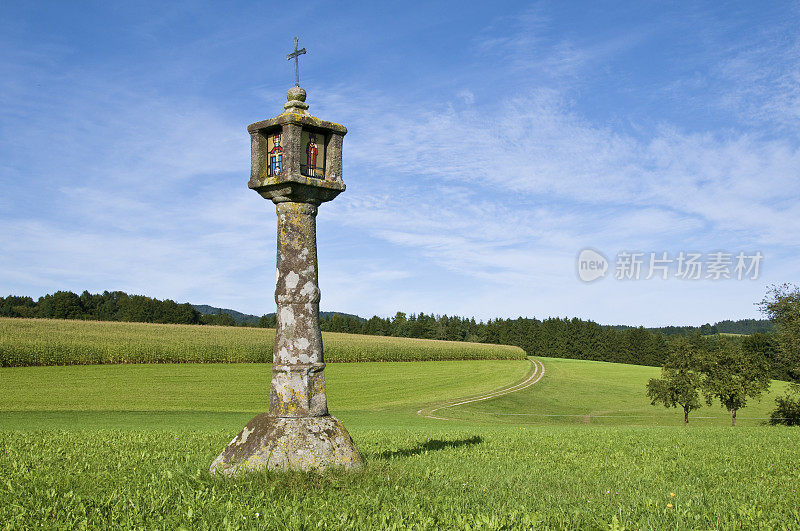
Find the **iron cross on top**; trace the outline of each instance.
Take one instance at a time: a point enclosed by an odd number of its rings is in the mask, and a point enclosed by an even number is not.
[[[294,51],[286,56],[286,59],[289,60],[294,59],[295,63],[295,86],[299,86],[299,64],[298,57],[302,54],[306,54],[306,49],[304,48],[298,50],[298,37],[294,37]]]

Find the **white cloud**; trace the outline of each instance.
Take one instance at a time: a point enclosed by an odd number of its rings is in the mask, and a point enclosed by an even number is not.
[[[715,73],[726,82],[725,89],[720,95],[720,103],[733,112],[742,113],[749,119],[780,126],[796,135],[800,132],[800,60],[800,44],[797,40],[775,38],[775,34],[758,35],[750,40],[749,45],[734,55],[721,61]]]

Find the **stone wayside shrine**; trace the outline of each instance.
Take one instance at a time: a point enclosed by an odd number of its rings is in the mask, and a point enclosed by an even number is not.
[[[305,91],[299,87],[299,77],[296,69],[296,85],[288,91],[284,112],[274,118],[254,123],[247,128],[251,138],[251,176],[248,186],[275,204],[278,218],[277,241],[277,283],[275,293],[277,320],[273,359],[269,411],[253,418],[212,463],[210,472],[231,475],[253,470],[318,470],[330,468],[359,469],[364,463],[346,429],[327,409],[322,338],[318,322],[319,300],[316,236],[316,214],[320,204],[333,199],[346,188],[342,180],[342,140],[347,131],[343,125],[321,120],[309,114]],[[296,60],[306,49],[298,50],[295,38],[295,51],[286,58]]]

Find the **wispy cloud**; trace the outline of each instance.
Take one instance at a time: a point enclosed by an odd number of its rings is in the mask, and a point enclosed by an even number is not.
[[[770,35],[767,42],[759,42],[720,63],[716,73],[726,81],[726,90],[720,94],[720,103],[733,112],[743,112],[748,119],[754,119],[761,122],[780,126],[786,131],[790,131],[796,136],[800,131],[800,43],[796,40],[776,39],[776,35]]]
[[[450,190],[468,187],[477,195],[496,202],[509,194],[551,207],[554,201],[576,205],[616,207],[624,217],[627,209],[641,209],[647,215],[655,208],[686,219],[693,228],[706,221],[717,231],[743,231],[756,241],[793,244],[793,232],[785,228],[798,228],[798,205],[786,199],[786,192],[795,188],[800,149],[784,139],[771,139],[740,133],[685,134],[673,127],[654,131],[650,138],[639,140],[581,120],[555,96],[538,94],[514,99],[506,108],[456,111],[451,108],[413,118],[389,112],[362,124],[354,142],[360,144],[349,155],[351,168],[370,166],[376,171],[404,176],[390,182],[395,189],[401,180],[409,196],[425,195],[428,201],[447,211]],[[640,230],[659,231],[659,218],[652,218],[652,228],[639,225]],[[474,209],[458,205],[464,217],[475,216]],[[438,221],[426,219],[426,227],[433,230]],[[383,134],[387,131],[403,131],[402,136]],[[519,219],[524,221],[525,213],[517,212]]]
[[[394,245],[416,249],[448,272],[485,282],[517,287],[535,282],[534,294],[546,282],[569,283],[574,255],[581,246],[593,245],[614,252],[625,249],[652,251],[688,249],[770,249],[774,257],[793,245],[800,227],[797,188],[800,149],[794,139],[775,137],[757,129],[710,128],[702,132],[687,131],[665,121],[656,129],[628,134],[580,115],[568,86],[530,86],[521,86],[479,106],[461,90],[451,97],[421,102],[414,108],[400,108],[376,94],[374,111],[363,118],[345,103],[352,100],[343,87],[329,108],[350,118],[351,133],[347,140],[348,177],[372,192],[340,201],[337,219]],[[482,52],[519,47],[514,59],[537,68],[544,66],[534,49],[542,43],[533,33],[487,38],[480,47]],[[635,44],[635,40],[588,51],[565,45],[574,55],[598,58]],[[754,100],[747,105],[752,112],[777,113]],[[785,102],[780,83],[764,91]],[[577,59],[568,63],[579,73],[585,63]],[[697,287],[684,284],[675,289],[696,292]],[[528,26],[548,23],[534,17]]]

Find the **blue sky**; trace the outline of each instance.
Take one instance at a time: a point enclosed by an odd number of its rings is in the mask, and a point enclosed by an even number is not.
[[[755,306],[771,283],[798,282],[800,219],[800,9],[796,3],[525,2],[358,3],[302,2],[275,11],[270,3],[132,2],[5,2],[0,13],[0,293],[38,296],[58,290],[115,290],[232,308],[257,315],[274,311],[275,212],[272,205],[247,188],[250,158],[246,124],[280,114],[294,69],[285,59],[296,34],[309,53],[301,57],[301,79],[313,115],[348,126],[344,147],[345,194],[319,208],[318,231],[322,309],[385,317],[399,311],[489,317],[577,316],[602,322],[646,325],[691,324],[760,316]],[[614,259],[621,252],[763,253],[758,279],[616,280]],[[578,278],[575,257],[583,248],[597,249],[612,262],[608,277],[587,284]]]

